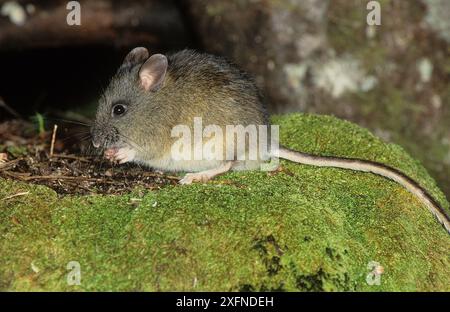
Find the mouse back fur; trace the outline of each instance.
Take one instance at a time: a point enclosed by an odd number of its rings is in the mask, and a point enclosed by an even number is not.
[[[194,117],[202,117],[203,127],[209,125],[216,125],[224,129],[226,125],[267,125],[268,116],[259,91],[251,77],[223,58],[190,50],[185,50],[167,55],[167,63],[161,84],[151,92],[142,86],[142,69],[148,62],[148,52],[143,48],[138,48],[130,52],[105,91],[100,101],[95,123],[92,131],[93,141],[105,148],[118,147],[129,145],[136,150],[136,160],[141,163],[153,165],[151,160],[166,157],[176,139],[171,137],[171,130],[178,125],[193,126]],[[119,117],[113,115],[112,111],[117,104],[126,105],[126,113]],[[149,80],[155,79],[150,72]]]

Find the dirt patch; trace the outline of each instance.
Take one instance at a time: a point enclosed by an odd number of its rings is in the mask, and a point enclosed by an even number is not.
[[[80,130],[79,126],[60,124],[52,141],[53,131],[41,131],[31,122],[20,120],[11,120],[0,123],[0,177],[22,181],[30,183],[46,185],[60,194],[122,194],[130,191],[138,186],[148,189],[157,189],[167,185],[176,184],[179,178],[175,176],[170,176],[134,165],[116,165],[102,158],[101,153],[88,148],[88,139],[82,137],[83,133],[86,137],[87,128]],[[53,140],[53,153],[51,152]]]

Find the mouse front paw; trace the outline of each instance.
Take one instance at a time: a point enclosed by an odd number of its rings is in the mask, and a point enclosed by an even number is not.
[[[124,147],[122,148],[111,148],[106,150],[104,154],[105,158],[113,162],[117,162],[121,164],[132,161],[134,160],[136,156],[136,151],[128,147]]]

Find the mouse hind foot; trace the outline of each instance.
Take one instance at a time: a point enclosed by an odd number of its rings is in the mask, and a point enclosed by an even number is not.
[[[222,163],[224,164],[215,168],[198,172],[192,173],[188,173],[178,182],[181,184],[191,184],[194,182],[206,182],[212,179],[217,176],[227,172],[230,171],[233,166],[234,161],[229,161],[224,163]]]

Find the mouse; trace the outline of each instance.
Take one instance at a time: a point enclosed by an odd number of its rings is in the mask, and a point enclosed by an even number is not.
[[[199,144],[191,144],[180,157],[174,157],[173,150],[180,137],[174,136],[174,129],[182,125],[195,132],[195,123],[200,120],[203,127],[213,126],[225,134],[229,125],[239,125],[244,128],[256,125],[270,127],[268,111],[264,99],[253,78],[233,63],[222,57],[187,49],[168,54],[150,54],[146,47],[136,47],[128,53],[100,97],[94,122],[91,128],[92,146],[102,150],[105,158],[118,164],[133,163],[164,172],[187,172],[179,183],[186,184],[197,182],[206,182],[231,170],[242,171],[259,169],[261,164],[279,158],[301,164],[322,167],[332,167],[375,174],[397,182],[417,197],[446,229],[450,234],[450,217],[444,208],[416,181],[399,170],[384,164],[363,159],[313,155],[275,145],[254,157],[247,157],[258,147],[249,143],[249,137],[245,137],[245,148],[236,148],[236,137],[225,139],[211,149],[209,154],[201,158],[192,157],[199,149],[204,151],[204,147],[213,137]],[[267,143],[271,136],[269,132],[261,142]]]

